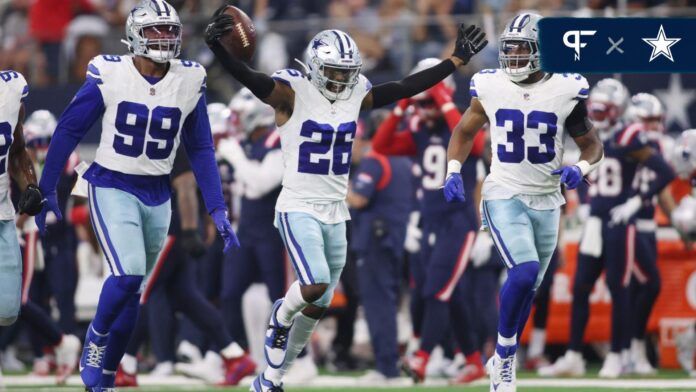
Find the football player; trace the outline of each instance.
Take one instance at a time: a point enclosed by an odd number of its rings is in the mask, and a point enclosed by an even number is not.
[[[427,91],[407,100],[401,100],[390,116],[379,128],[373,140],[373,148],[378,153],[390,155],[416,155],[422,171],[420,210],[422,229],[421,254],[412,274],[419,298],[423,303],[424,309],[420,327],[420,348],[406,360],[405,369],[417,383],[425,379],[426,369],[432,350],[448,336],[450,323],[443,320],[451,320],[452,330],[466,359],[465,373],[458,378],[459,383],[466,383],[485,376],[481,357],[476,345],[464,291],[462,275],[465,271],[475,239],[478,220],[472,198],[465,206],[447,203],[442,197],[441,186],[447,170],[446,150],[452,132],[462,115],[452,101],[454,81],[449,77]],[[480,152],[476,151],[466,162],[461,172],[465,173],[467,191],[472,194],[476,184],[476,166]],[[430,57],[419,62],[413,72],[429,68],[440,61]],[[411,128],[397,133],[400,121],[407,121]],[[484,133],[481,131],[478,146],[482,147]],[[403,118],[406,111],[414,114]]]
[[[141,1],[130,13],[125,27],[126,41],[130,54],[125,56],[99,55],[88,64],[87,79],[60,118],[48,152],[40,187],[46,199],[45,206],[35,220],[40,231],[45,232],[46,213],[51,210],[60,219],[61,215],[56,196],[58,176],[70,154],[97,119],[103,115],[101,138],[95,160],[82,177],[89,183],[88,196],[93,225],[111,271],[102,288],[95,316],[88,329],[80,362],[80,371],[83,383],[92,391],[112,390],[114,383],[114,375],[127,344],[137,316],[140,290],[145,276],[151,269],[161,250],[168,231],[171,212],[170,199],[171,189],[169,176],[177,149],[182,138],[207,209],[229,249],[239,243],[228,219],[222,193],[205,101],[206,75],[204,68],[194,62],[176,59],[180,52],[182,27],[176,10],[164,0]]]
[[[266,337],[265,352],[269,367],[253,382],[252,391],[281,391],[283,375],[307,342],[330,301],[346,261],[347,243],[345,222],[350,218],[346,202],[352,142],[355,136],[359,111],[383,106],[414,95],[431,87],[466,63],[487,44],[484,33],[474,26],[460,27],[453,55],[435,66],[399,81],[374,86],[360,73],[362,62],[357,44],[350,36],[339,30],[326,30],[317,34],[308,44],[305,57],[305,72],[289,69],[278,71],[270,77],[253,69],[229,53],[218,41],[221,35],[233,29],[236,22],[221,7],[206,30],[206,41],[224,67],[256,96],[274,108],[284,161],[283,186],[276,205],[276,224],[283,238],[298,278],[283,298],[274,304]]]
[[[24,101],[28,94],[29,89],[25,79],[20,73],[13,71],[0,71],[0,135],[0,252],[0,288],[0,326],[12,325],[17,319],[21,304],[22,276],[22,259],[15,226],[15,212],[10,193],[10,177],[16,181],[22,193],[19,202],[19,214],[37,215],[41,210],[43,196],[38,186],[33,163],[26,149],[22,123],[25,116]]]
[[[538,23],[542,16],[523,12],[507,23],[500,37],[499,68],[484,70],[473,76],[470,86],[471,103],[452,135],[447,153],[448,165],[444,194],[448,201],[465,201],[464,182],[461,174],[462,164],[469,155],[476,133],[485,124],[489,122],[493,155],[491,171],[482,187],[483,226],[489,230],[508,270],[508,276],[500,292],[500,313],[496,351],[487,364],[490,372],[490,391],[516,391],[516,370],[515,355],[518,345],[518,338],[528,318],[535,292],[542,280],[556,246],[559,227],[560,207],[565,201],[561,193],[560,184],[572,190],[601,162],[603,154],[602,145],[587,116],[585,100],[589,91],[586,79],[578,74],[549,74],[541,71],[538,36]],[[581,150],[580,161],[573,165],[562,167],[563,139],[567,132]]]
[[[643,203],[648,203],[668,185],[674,177],[673,171],[661,156],[650,145],[643,123],[635,123],[625,126],[620,122],[610,122],[599,131],[604,144],[605,158],[598,170],[591,175],[592,183],[589,189],[590,203],[590,216],[586,221],[580,245],[576,274],[574,278],[570,341],[566,354],[549,367],[540,369],[539,374],[545,376],[571,375],[576,376],[585,374],[585,366],[581,353],[584,333],[589,316],[589,296],[597,280],[603,271],[612,299],[611,349],[598,375],[604,378],[617,378],[626,371],[621,353],[629,349],[631,334],[631,313],[628,287],[634,270],[636,230],[634,216]],[[624,85],[613,79],[605,79],[598,82],[590,94],[589,107],[592,112],[602,105],[608,107],[627,107],[628,93]],[[633,188],[632,183],[640,165],[655,171],[657,177],[643,193]]]

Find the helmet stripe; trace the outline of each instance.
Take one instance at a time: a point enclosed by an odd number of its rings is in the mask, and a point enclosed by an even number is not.
[[[170,11],[169,5],[165,2],[167,1],[162,1],[162,6],[164,7],[164,11],[166,14],[166,16],[171,16]]]
[[[151,2],[154,6],[156,10],[157,14],[161,16],[162,11],[157,0],[151,0]]]
[[[516,15],[513,19],[510,25],[509,31],[512,32],[515,27],[516,22],[520,15]]]
[[[347,47],[350,51],[352,48],[351,40],[349,36],[348,35],[344,33],[343,35],[345,39],[347,46]]]
[[[341,56],[344,57],[347,55],[345,50],[342,38],[338,33],[337,31],[333,30],[331,31],[334,33],[338,40],[340,51]]]

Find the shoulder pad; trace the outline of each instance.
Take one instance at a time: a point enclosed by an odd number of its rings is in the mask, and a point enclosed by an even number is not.
[[[359,77],[359,85],[364,86],[364,92],[368,92],[372,89],[372,85],[368,78],[362,74],[360,74]]]
[[[4,83],[9,84],[11,89],[15,90],[20,97],[20,101],[24,102],[25,99],[28,95],[29,90],[28,85],[23,75],[17,71],[9,70],[0,71],[0,83]]]
[[[293,82],[306,78],[301,71],[295,69],[287,68],[289,69],[284,69],[274,72],[271,76],[273,79],[286,84],[292,87]]]
[[[481,99],[482,95],[482,89],[485,88],[486,83],[497,73],[502,72],[501,70],[497,69],[485,69],[480,71],[473,75],[470,81],[469,90],[471,97]]]
[[[102,84],[103,82],[104,75],[108,73],[110,68],[120,65],[123,61],[123,56],[117,55],[102,54],[93,58],[88,65],[86,76],[87,80],[96,82],[98,84]]]
[[[585,77],[579,74],[573,73],[574,74],[564,73],[563,72],[562,76],[569,81],[568,86],[569,90],[569,94],[572,94],[573,99],[582,100],[587,99],[589,95],[589,85]]]
[[[183,59],[176,59],[171,61],[172,67],[171,71],[182,73],[182,75],[186,75],[187,78],[193,78],[194,88],[198,89],[199,93],[204,93],[207,89],[207,74],[206,69],[197,62]]]

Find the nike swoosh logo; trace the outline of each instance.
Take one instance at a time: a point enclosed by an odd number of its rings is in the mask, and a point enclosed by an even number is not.
[[[498,386],[500,385],[499,383],[497,384],[494,383],[493,386],[494,390],[498,391],[497,390]]]

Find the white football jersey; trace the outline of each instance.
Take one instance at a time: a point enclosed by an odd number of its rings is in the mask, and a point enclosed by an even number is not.
[[[10,189],[10,179],[8,171],[9,163],[9,151],[13,140],[13,136],[18,120],[19,113],[24,99],[28,94],[28,86],[26,80],[20,73],[13,71],[0,71],[0,220],[9,220],[14,219],[15,211],[11,200]]]
[[[153,86],[135,68],[132,56],[101,55],[94,58],[88,66],[87,77],[96,80],[100,89],[105,105],[100,143],[96,152],[95,162],[107,169],[127,174],[160,176],[170,174],[180,139],[180,133],[185,120],[195,108],[206,87],[206,70],[195,62],[175,59],[170,61],[170,68],[164,77]]]
[[[489,121],[492,157],[491,170],[484,183],[483,196],[486,200],[506,198],[517,196],[553,195],[563,203],[560,193],[560,176],[550,174],[563,165],[563,144],[566,119],[580,100],[588,98],[588,83],[583,76],[576,74],[550,74],[541,81],[530,85],[522,85],[512,82],[505,73],[498,69],[489,69],[481,71],[472,77],[470,88],[471,95],[479,100],[483,106]]]
[[[287,69],[273,73],[273,78],[289,85],[295,92],[294,112],[287,122],[278,128],[280,135],[284,166],[282,189],[276,205],[276,210],[282,212],[296,211],[309,213],[326,224],[338,223],[350,219],[345,199],[347,194],[352,145],[356,133],[358,117],[363,99],[372,88],[369,82],[362,74],[349,99],[336,101],[332,104],[299,70]]]

